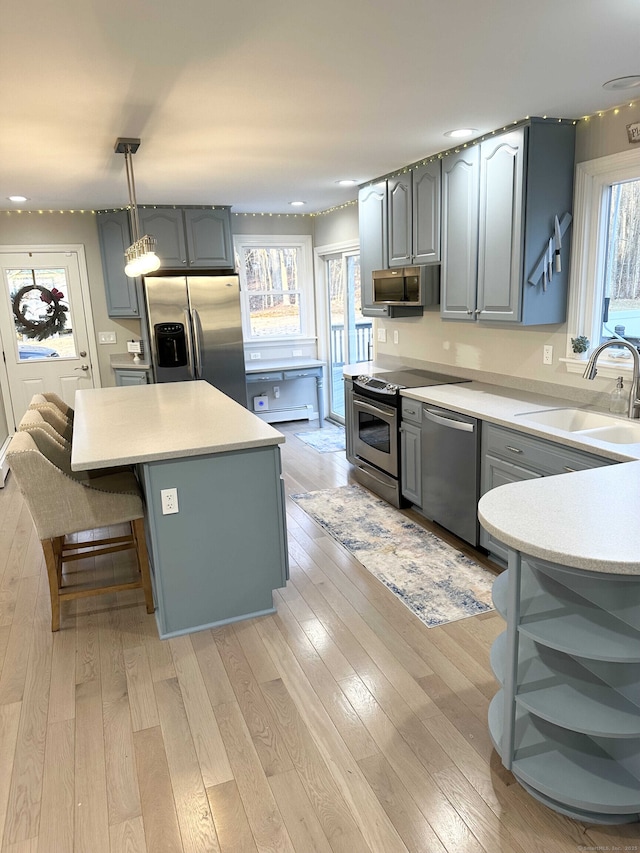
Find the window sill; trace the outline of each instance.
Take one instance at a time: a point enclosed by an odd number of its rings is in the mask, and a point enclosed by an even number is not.
[[[615,359],[599,358],[597,364],[597,375],[601,377],[610,378],[628,375],[630,378],[633,374],[633,362],[631,357],[627,359]],[[583,374],[589,359],[560,358],[560,362],[565,364],[566,370],[569,373]]]

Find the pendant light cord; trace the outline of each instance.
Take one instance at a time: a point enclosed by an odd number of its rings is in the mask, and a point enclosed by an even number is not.
[[[135,189],[135,185],[132,162],[131,155],[131,146],[127,145],[124,152],[127,178],[128,188],[132,214],[133,243],[136,243],[140,237],[140,228]]]

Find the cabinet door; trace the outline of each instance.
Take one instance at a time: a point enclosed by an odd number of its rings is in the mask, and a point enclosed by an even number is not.
[[[388,208],[388,239],[389,243],[388,258],[389,267],[400,267],[412,264],[412,173],[408,172],[387,180]]]
[[[413,264],[420,264],[436,263],[440,261],[441,255],[440,249],[441,231],[440,223],[441,219],[441,160],[435,160],[414,170],[412,180],[412,198]]]
[[[479,228],[478,257],[478,288],[477,313],[480,320],[519,322],[521,313],[523,222],[524,127],[482,142],[480,149]]]
[[[481,495],[497,487],[505,484],[537,478],[543,475],[532,470],[520,467],[486,453],[482,461],[481,470]],[[508,548],[480,526],[480,544],[490,552],[496,555],[506,563],[508,559]]]
[[[149,383],[149,376],[147,370],[115,369],[114,372],[116,386],[145,385]]]
[[[181,268],[187,266],[187,257],[185,240],[183,211],[179,209],[167,208],[148,208],[139,210],[140,226],[143,234],[149,234],[157,239],[157,252],[163,268]]]
[[[403,421],[400,433],[401,445],[401,488],[403,496],[419,507],[422,505],[421,470],[421,429]]]
[[[385,180],[361,189],[359,193],[359,222],[362,311],[363,316],[378,317],[386,317],[390,314],[387,306],[377,306],[373,304],[372,275],[373,270],[387,268],[387,185]]]
[[[478,224],[479,147],[473,146],[445,159],[442,166],[442,257],[441,316],[448,319],[475,320],[477,269]]]
[[[97,223],[100,246],[108,315],[112,317],[129,318],[138,318],[140,314],[140,305],[138,300],[136,280],[124,275],[125,250],[131,245],[131,236],[128,209],[97,215]]]
[[[230,213],[228,208],[217,208],[212,210],[184,209],[184,216],[188,253],[188,263],[189,267],[224,268],[230,269],[234,267],[231,232]]]

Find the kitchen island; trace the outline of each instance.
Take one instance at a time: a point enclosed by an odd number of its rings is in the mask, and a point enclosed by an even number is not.
[[[640,821],[640,477],[640,462],[629,463],[508,484],[487,492],[479,501],[478,513],[481,524],[509,547],[509,568],[494,583],[493,602],[508,624],[505,632],[495,640],[491,653],[491,665],[501,688],[490,704],[488,729],[505,766],[533,796],[557,811],[586,823],[626,823]]]
[[[271,591],[285,585],[288,575],[286,527],[279,447],[285,436],[206,382],[194,381],[86,390],[76,392],[72,458],[73,471],[135,464],[145,496],[147,536],[160,637],[170,637],[274,611]]]

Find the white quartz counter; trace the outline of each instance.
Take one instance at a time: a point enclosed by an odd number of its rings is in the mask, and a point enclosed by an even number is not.
[[[88,470],[100,467],[206,455],[283,443],[286,439],[281,433],[203,380],[182,382],[83,390],[76,392],[71,466],[73,470]]]
[[[486,493],[479,501],[478,516],[483,527],[505,544],[528,555],[584,570],[608,573],[640,575],[640,461],[621,464],[503,485]]]
[[[640,443],[620,445],[602,441],[593,437],[572,433],[546,425],[536,424],[526,419],[526,413],[559,408],[583,408],[588,411],[590,407],[570,402],[564,402],[558,398],[476,382],[402,390],[402,396],[443,407],[456,412],[544,438],[551,441],[618,461],[640,460]],[[625,422],[627,418],[611,416],[612,423]]]

